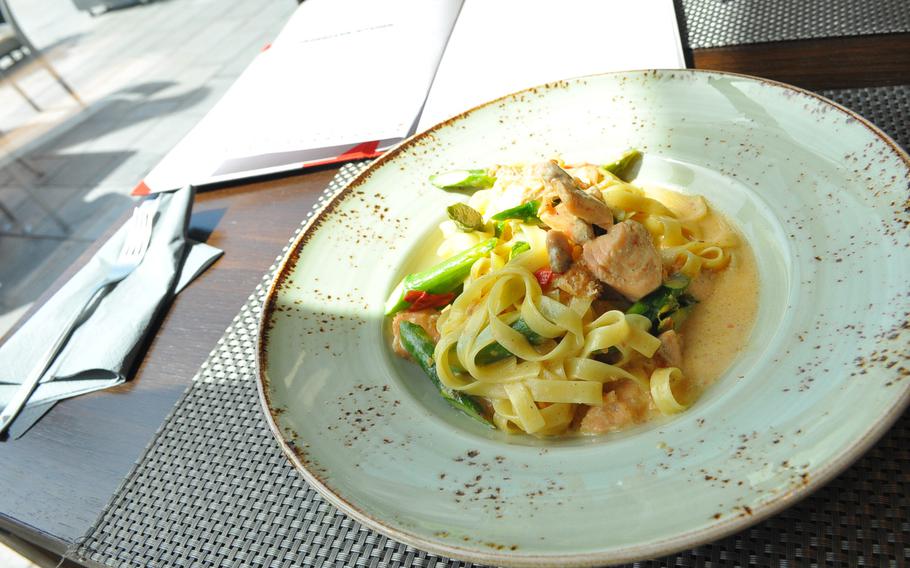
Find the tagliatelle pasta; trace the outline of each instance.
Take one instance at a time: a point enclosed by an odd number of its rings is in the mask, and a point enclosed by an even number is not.
[[[672,389],[672,382],[682,380],[682,376],[681,371],[676,367],[658,369],[653,372],[650,381],[650,392],[653,400],[658,409],[665,415],[675,414],[684,411],[686,406],[678,401]]]
[[[571,361],[590,360],[578,358],[614,347],[633,349],[652,356],[660,342],[641,328],[640,317],[612,310],[593,321],[590,307],[581,313],[544,295],[537,280],[529,270],[517,265],[508,265],[472,282],[442,316],[437,326],[441,335],[433,354],[440,379],[445,386],[494,399],[508,399],[511,403],[510,414],[502,419],[512,421],[514,426],[530,434],[554,426],[528,407],[528,401],[596,405],[601,403],[603,380],[587,380],[586,376],[567,372],[566,367]],[[541,336],[557,340],[550,350],[544,351],[538,349],[506,322],[515,320],[517,315],[522,317],[532,331]],[[496,341],[516,357],[493,365],[481,366],[476,363],[476,355]],[[452,371],[453,361],[466,372],[457,374]],[[643,376],[636,379],[643,383],[647,380]],[[485,385],[504,385],[501,389]]]
[[[688,286],[708,290],[712,275],[730,270],[744,244],[701,196],[688,196],[662,189],[649,191],[630,184],[609,168],[628,163],[626,157],[607,168],[586,164],[574,167],[556,161],[449,173],[439,178],[481,180],[482,186],[463,205],[448,208],[449,219],[440,225],[443,240],[436,252],[444,261],[426,271],[410,275],[397,286],[388,303],[397,352],[418,362],[436,383],[443,397],[466,414],[507,432],[549,436],[573,432],[596,434],[628,427],[661,414],[672,415],[686,410],[706,380],[687,376],[682,340],[685,319],[700,308]]]

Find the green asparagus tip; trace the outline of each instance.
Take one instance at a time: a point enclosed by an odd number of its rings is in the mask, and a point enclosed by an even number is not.
[[[471,207],[463,203],[457,203],[448,207],[446,211],[449,218],[454,222],[458,229],[464,232],[484,231],[484,222],[481,214]]]
[[[491,219],[495,221],[503,221],[511,219],[516,219],[526,223],[539,223],[538,213],[541,203],[536,200],[532,200],[515,207],[504,210],[492,216]]]
[[[385,305],[386,315],[392,315],[408,307],[409,303],[403,300],[408,291],[416,290],[436,294],[443,294],[451,292],[458,288],[469,275],[471,267],[475,261],[489,253],[500,241],[496,238],[490,238],[426,270],[408,275],[396,286]]]
[[[530,250],[530,246],[527,242],[521,241],[517,241],[512,247],[510,251],[509,260],[510,261],[517,256],[525,252]]]
[[[630,149],[622,154],[617,160],[602,166],[603,169],[615,175],[624,181],[629,181],[634,178],[635,169],[642,157],[642,153],[636,149]]]
[[[404,301],[405,291],[405,281],[403,278],[395,288],[385,303],[385,315],[392,315],[406,308],[409,304]]]
[[[491,188],[494,185],[496,178],[487,174],[486,170],[478,169],[473,169],[469,170],[459,170],[432,175],[429,179],[430,183],[441,189],[448,190],[462,190],[467,189],[474,190]]]
[[[399,334],[402,345],[423,370],[445,400],[452,406],[465,414],[489,427],[493,427],[492,423],[486,418],[483,406],[473,397],[448,388],[439,379],[433,355],[435,348],[435,343],[429,335],[421,326],[403,320],[399,325]]]

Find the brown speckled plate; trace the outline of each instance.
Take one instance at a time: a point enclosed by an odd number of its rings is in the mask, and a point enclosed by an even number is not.
[[[903,411],[910,397],[910,246],[907,155],[868,122],[829,101],[796,88],[744,76],[700,71],[652,71],[606,74],[539,87],[494,101],[407,141],[374,164],[317,215],[292,248],[271,288],[261,324],[260,390],[268,421],[289,459],[327,499],[363,523],[401,541],[447,556],[494,564],[525,565],[592,565],[658,556],[728,535],[793,503],[837,474],[873,443]],[[393,285],[438,243],[435,228],[457,196],[431,188],[426,179],[437,171],[562,156],[598,162],[630,146],[646,151],[639,180],[703,195],[738,224],[755,249],[761,273],[760,312],[751,341],[725,375],[692,408],[677,417],[602,438],[542,441],[487,431],[445,406],[418,368],[390,354],[382,306]]]

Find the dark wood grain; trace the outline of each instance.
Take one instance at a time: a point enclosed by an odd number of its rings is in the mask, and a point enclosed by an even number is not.
[[[60,403],[23,438],[0,443],[0,527],[42,547],[58,553],[90,527],[149,442],[219,338],[322,191],[338,169],[326,168],[296,177],[197,194],[190,231],[196,235],[210,233],[207,242],[224,250],[225,256],[174,299],[132,380],[122,386]],[[74,267],[60,278],[50,293],[78,267]]]
[[[737,72],[776,80],[812,90],[835,88],[848,88],[905,84],[910,83],[910,34],[888,34],[875,36],[862,36],[779,42],[694,50],[691,55],[695,68]]]

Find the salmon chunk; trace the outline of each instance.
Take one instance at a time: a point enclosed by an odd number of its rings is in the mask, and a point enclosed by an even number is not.
[[[567,166],[566,170],[573,178],[578,186],[586,190],[604,179],[604,174],[599,165],[591,164],[579,164],[581,165]]]
[[[646,228],[636,221],[625,221],[614,226],[609,233],[583,244],[583,258],[594,275],[601,281],[605,283],[630,300],[636,301],[656,289],[662,283],[662,268],[660,256]]]
[[[608,231],[613,225],[613,214],[611,209],[602,201],[580,189],[572,177],[554,162],[546,162],[535,166],[534,170],[543,180],[549,186],[556,192],[560,200],[561,204],[565,206],[567,212],[587,222],[601,227]]]
[[[622,429],[628,426],[647,420],[650,404],[650,396],[630,380],[626,379],[617,383],[603,397],[603,405],[598,407],[589,407],[579,423],[579,432],[585,434],[599,434]]]
[[[582,244],[594,238],[594,232],[592,226],[588,223],[570,213],[566,210],[565,206],[560,204],[553,208],[541,208],[540,217],[543,222],[552,229],[559,231],[565,234],[573,241],[578,244]]]
[[[553,282],[556,287],[574,297],[578,297],[591,298],[599,296],[602,291],[602,285],[591,273],[583,261],[579,260],[573,264],[566,272],[557,276]]]
[[[437,329],[436,324],[440,313],[435,309],[429,308],[424,310],[412,311],[402,311],[396,314],[392,322],[393,342],[392,346],[396,354],[404,358],[410,358],[408,353],[402,344],[400,338],[400,322],[405,321],[418,325],[423,328],[434,341],[438,342],[440,335]]]
[[[669,330],[662,333],[658,336],[661,344],[657,351],[656,356],[659,364],[664,367],[679,367],[682,363],[682,337],[674,330]]]

